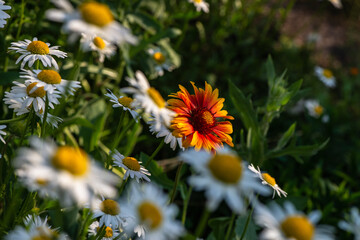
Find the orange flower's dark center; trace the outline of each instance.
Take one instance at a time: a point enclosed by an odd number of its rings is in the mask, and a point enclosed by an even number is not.
[[[192,115],[191,123],[193,126],[195,131],[197,131],[200,133],[205,134],[212,130],[210,129],[213,128],[216,122],[216,121],[212,113],[206,109],[202,109],[198,110],[195,110]]]

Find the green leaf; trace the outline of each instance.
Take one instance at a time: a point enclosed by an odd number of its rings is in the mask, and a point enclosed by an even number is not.
[[[275,79],[276,75],[272,59],[270,55],[269,55],[267,60],[265,64],[266,71],[267,73],[268,83],[270,90],[275,84]]]
[[[156,19],[149,15],[141,12],[137,12],[139,13],[129,14],[127,15],[127,19],[132,23],[136,23],[149,33],[153,35],[162,30],[161,26],[157,21]]]
[[[215,239],[223,239],[226,233],[227,227],[228,226],[230,222],[230,218],[228,217],[218,217],[220,218],[215,218],[211,219],[208,221],[208,225],[212,228]]]
[[[241,237],[245,229],[246,224],[248,216],[244,215],[246,216],[239,216],[236,221],[235,226],[235,232],[238,240]],[[243,240],[253,240],[257,239],[256,230],[256,226],[251,218],[247,227],[246,232],[243,238]]]
[[[292,137],[294,133],[296,127],[296,123],[293,123],[289,128],[282,136],[279,140],[276,147],[275,146],[275,150],[279,150],[283,148],[289,141]]]

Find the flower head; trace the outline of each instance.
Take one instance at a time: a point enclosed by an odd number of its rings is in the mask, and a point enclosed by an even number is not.
[[[306,100],[304,104],[306,109],[307,109],[309,115],[315,118],[319,118],[321,117],[322,122],[328,122],[329,120],[329,116],[323,113],[325,112],[323,107],[320,105],[319,101],[315,100]]]
[[[135,178],[138,183],[140,179],[143,179],[149,182],[151,180],[147,177],[151,175],[146,168],[144,168],[141,164],[136,158],[130,157],[125,157],[116,150],[114,151],[116,152],[111,153],[114,160],[114,166],[122,167],[125,171],[124,178],[122,179],[126,180],[130,175],[131,178]]]
[[[163,76],[164,72],[164,70],[171,72],[175,67],[171,62],[169,59],[169,58],[165,52],[161,51],[161,49],[159,48],[149,48],[147,52],[151,57],[153,61],[155,64],[155,70],[159,76]]]
[[[269,208],[258,203],[254,208],[255,210],[254,219],[257,224],[265,228],[258,238],[261,240],[288,240],[292,239],[297,240],[331,240],[335,239],[333,235],[333,229],[330,227],[325,225],[315,226],[320,219],[321,215],[320,211],[313,211],[307,216],[303,213],[296,210],[294,206],[289,202],[285,202],[283,209],[273,201]]]
[[[13,50],[17,53],[19,53],[22,55],[17,59],[16,64],[22,61],[21,65],[21,69],[23,69],[27,62],[30,68],[35,62],[37,60],[41,61],[45,67],[49,67],[53,66],[58,70],[58,64],[52,56],[55,56],[60,58],[64,58],[68,55],[64,52],[57,49],[60,47],[56,46],[50,47],[50,43],[46,43],[37,39],[35,36],[32,41],[27,39],[23,41],[13,42],[11,43],[11,47],[9,47],[9,50]]]
[[[272,176],[267,173],[263,173],[261,172],[259,166],[257,169],[252,165],[254,164],[251,164],[248,166],[249,170],[250,170],[256,174],[262,181],[262,184],[267,185],[273,188],[273,199],[275,195],[276,192],[280,198],[282,194],[285,198],[287,195],[287,193],[278,186],[275,180]]]
[[[197,174],[189,177],[189,183],[193,186],[195,190],[205,190],[205,194],[207,199],[207,205],[210,210],[215,210],[223,199],[234,212],[241,213],[245,210],[244,198],[252,199],[254,192],[264,195],[266,195],[270,193],[269,189],[261,184],[253,177],[251,172],[246,168],[247,164],[233,151],[227,148],[222,148],[215,154],[203,150],[199,151],[196,151],[192,149],[181,153],[180,158],[185,162],[190,164],[194,169]]]
[[[4,5],[5,2],[0,0],[0,28],[3,28],[6,23],[6,20],[4,19],[10,18],[10,15],[9,15],[5,12],[2,10],[7,10],[11,9],[11,6]]]
[[[125,111],[129,111],[132,116],[135,120],[137,122],[139,118],[139,113],[135,110],[137,110],[137,106],[133,105],[134,101],[132,98],[124,96],[120,96],[118,97],[114,95],[111,91],[112,90],[107,89],[109,93],[107,93],[104,95],[110,98],[110,102],[115,103],[112,105],[114,108],[123,107],[121,108]]]
[[[172,121],[171,128],[174,135],[183,139],[183,148],[193,147],[197,150],[204,149],[209,151],[213,151],[223,146],[223,142],[227,143],[228,145],[233,146],[232,139],[229,134],[233,132],[232,124],[228,121],[223,121],[223,119],[233,120],[233,116],[228,116],[226,110],[222,110],[224,99],[222,98],[218,98],[218,89],[212,90],[212,88],[209,84],[205,83],[205,90],[200,88],[198,89],[192,81],[191,83],[193,86],[195,94],[191,96],[189,93],[183,86],[179,85],[181,91],[180,91],[169,96],[175,99],[168,99],[169,109],[173,110],[176,114]]]
[[[342,230],[347,231],[353,233],[355,237],[354,239],[356,240],[360,240],[360,218],[359,209],[356,207],[352,207],[351,209],[349,219],[348,217],[347,221],[343,220],[339,222],[339,226]]]
[[[315,69],[315,74],[319,79],[322,82],[328,87],[330,88],[334,88],[336,85],[336,80],[334,76],[332,71],[328,69],[322,68],[318,66],[316,66]]]
[[[104,240],[112,240],[118,237],[119,233],[118,229],[114,228],[110,226],[105,225],[105,233],[103,238],[101,239]],[[102,226],[101,225],[98,221],[94,221],[89,227],[89,235],[94,236],[96,236],[100,230]]]
[[[100,62],[104,62],[105,57],[109,58],[115,54],[116,52],[116,48],[114,45],[98,36],[94,35],[90,35],[82,34],[81,43],[82,49],[84,52],[91,51],[96,51],[99,56],[99,60]]]
[[[209,11],[209,3],[208,3],[203,0],[187,0],[191,3],[192,2],[196,8],[197,11],[204,11],[206,13],[210,12]]]
[[[97,218],[100,217],[100,225],[110,226],[115,229],[122,226],[125,221],[126,223],[126,219],[120,206],[118,202],[111,199],[105,199],[103,196],[102,199],[98,199],[94,202],[93,217],[93,218]]]

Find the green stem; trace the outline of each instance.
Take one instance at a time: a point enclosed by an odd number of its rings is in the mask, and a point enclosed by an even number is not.
[[[36,60],[35,68],[37,71],[40,67],[40,60],[38,60],[40,59]]]
[[[45,107],[43,119],[41,130],[41,133],[40,137],[44,137],[45,133],[46,119],[47,119],[48,109],[49,102],[47,94],[45,96],[46,100],[45,98]]]
[[[240,238],[240,240],[242,240],[244,237],[246,233],[250,220],[251,216],[253,212],[254,209],[253,206],[250,212],[246,221],[246,223],[244,229]]]
[[[8,65],[9,59],[8,55],[6,55],[4,63],[3,71],[6,72],[7,72],[8,68]]]
[[[144,167],[147,168],[147,167],[157,154],[161,149],[164,144],[164,141],[161,141],[161,142],[153,153],[148,160]]]
[[[175,180],[172,192],[170,203],[172,203],[173,202],[176,195],[178,183],[180,179],[180,173],[183,165],[183,161],[180,161],[180,163],[177,169],[176,176],[175,175]]]
[[[123,110],[121,113],[118,124],[116,131],[116,135],[114,136],[120,136],[114,140],[116,141],[113,141],[113,145],[111,146],[111,150],[114,150],[118,145],[121,139],[120,140],[121,132],[120,132],[123,122],[126,112],[126,111]]]
[[[231,220],[229,225],[225,236],[225,240],[228,240],[231,234],[231,232],[234,222],[236,215],[235,213],[232,213]]]
[[[123,191],[127,182],[129,177],[124,180],[123,181],[119,191],[119,195],[121,196],[121,194]]]
[[[22,115],[21,117],[11,119],[1,120],[0,119],[0,124],[5,124],[18,121],[22,120],[26,118],[26,115]]]
[[[19,39],[22,27],[24,20],[24,11],[26,3],[24,0],[22,0],[21,6],[20,19],[20,20],[16,36],[16,39]]]
[[[195,232],[195,237],[200,237],[202,234],[205,228],[208,221],[208,219],[210,215],[210,211],[206,208],[204,210],[201,218]]]
[[[18,145],[22,146],[23,141],[25,137],[27,130],[28,126],[29,128],[29,123],[30,123],[33,117],[33,113],[34,111],[32,107],[29,114],[27,117],[26,123],[25,126],[24,131],[21,137],[20,144]]]
[[[190,186],[187,194],[184,200],[183,206],[182,219],[182,224],[185,225],[186,218],[188,205],[189,203],[190,198],[192,191],[192,186]]]

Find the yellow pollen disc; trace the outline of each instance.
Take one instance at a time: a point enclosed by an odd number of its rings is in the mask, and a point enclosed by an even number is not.
[[[201,1],[203,0],[194,0],[194,2],[199,3],[203,2]]]
[[[202,118],[205,122],[205,123],[209,125],[213,125],[215,121],[213,115],[210,113],[212,112],[210,112],[206,110],[206,111],[203,112],[201,118],[202,116]]]
[[[89,160],[86,154],[83,150],[74,148],[69,146],[62,146],[58,148],[56,152],[52,158],[51,162],[54,167],[63,170],[65,170],[72,174],[76,176],[81,176],[85,174],[88,170],[89,166]]]
[[[106,46],[106,45],[103,39],[99,37],[95,37],[93,40],[94,45],[98,48],[100,49],[104,49]]]
[[[110,227],[106,227],[105,232],[105,233],[104,237],[107,238],[111,238],[113,235],[113,231]]]
[[[147,92],[150,97],[155,103],[159,108],[164,108],[166,103],[165,102],[161,95],[155,88],[151,87],[147,90]]]
[[[118,98],[118,102],[125,107],[128,108],[132,109],[131,104],[133,101],[133,99],[129,97],[120,97],[122,98]]]
[[[266,182],[272,186],[275,186],[276,184],[276,182],[274,178],[272,177],[267,173],[262,173],[264,174],[261,174],[263,178]]]
[[[33,97],[34,98],[39,97],[43,98],[45,96],[46,92],[44,89],[44,87],[39,87],[34,91],[31,93],[30,94],[31,90],[38,84],[35,82],[30,84],[29,84],[26,89],[27,93],[27,94],[29,97]]]
[[[80,7],[80,12],[83,19],[85,21],[91,24],[101,27],[103,27],[110,23],[114,20],[114,18],[108,6],[104,4],[96,2],[86,2],[88,3],[83,3]]]
[[[211,172],[215,178],[225,183],[229,184],[233,184],[238,182],[242,175],[242,169],[241,160],[239,157],[231,155],[223,154],[217,154],[209,161],[208,166]]]
[[[157,52],[153,54],[153,58],[156,62],[158,64],[163,64],[165,61],[165,57],[161,52]]]
[[[131,170],[136,171],[140,171],[140,165],[136,159],[132,157],[125,157],[122,161],[124,165],[130,169]]]
[[[30,239],[32,240],[52,240],[52,238],[48,236],[42,235],[37,235],[39,236],[35,236]]]
[[[44,179],[38,178],[37,180],[36,178],[36,183],[41,186],[46,186],[48,183],[48,181]]]
[[[110,199],[107,199],[103,201],[102,202],[100,207],[101,211],[102,211],[107,214],[110,215],[114,216],[119,214],[120,212],[119,204],[115,201]]]
[[[323,107],[319,105],[315,106],[314,110],[316,114],[320,116],[321,114],[322,116],[323,111]]]
[[[49,48],[47,44],[42,41],[32,41],[27,47],[27,51],[31,52],[32,54],[36,54],[45,55],[49,53]]]
[[[46,83],[51,84],[60,84],[61,80],[61,77],[59,73],[53,70],[42,70],[37,76],[38,79]]]
[[[149,202],[145,201],[138,207],[138,209],[140,217],[143,222],[147,222],[152,229],[154,229],[158,227],[162,222],[162,214],[160,209],[155,205]]]
[[[323,76],[327,78],[329,78],[333,77],[333,74],[331,70],[325,69],[323,71]]]
[[[314,231],[314,226],[309,221],[306,217],[300,216],[291,216],[287,218],[281,223],[281,228],[286,237],[291,238],[298,240],[309,240],[313,239]]]

